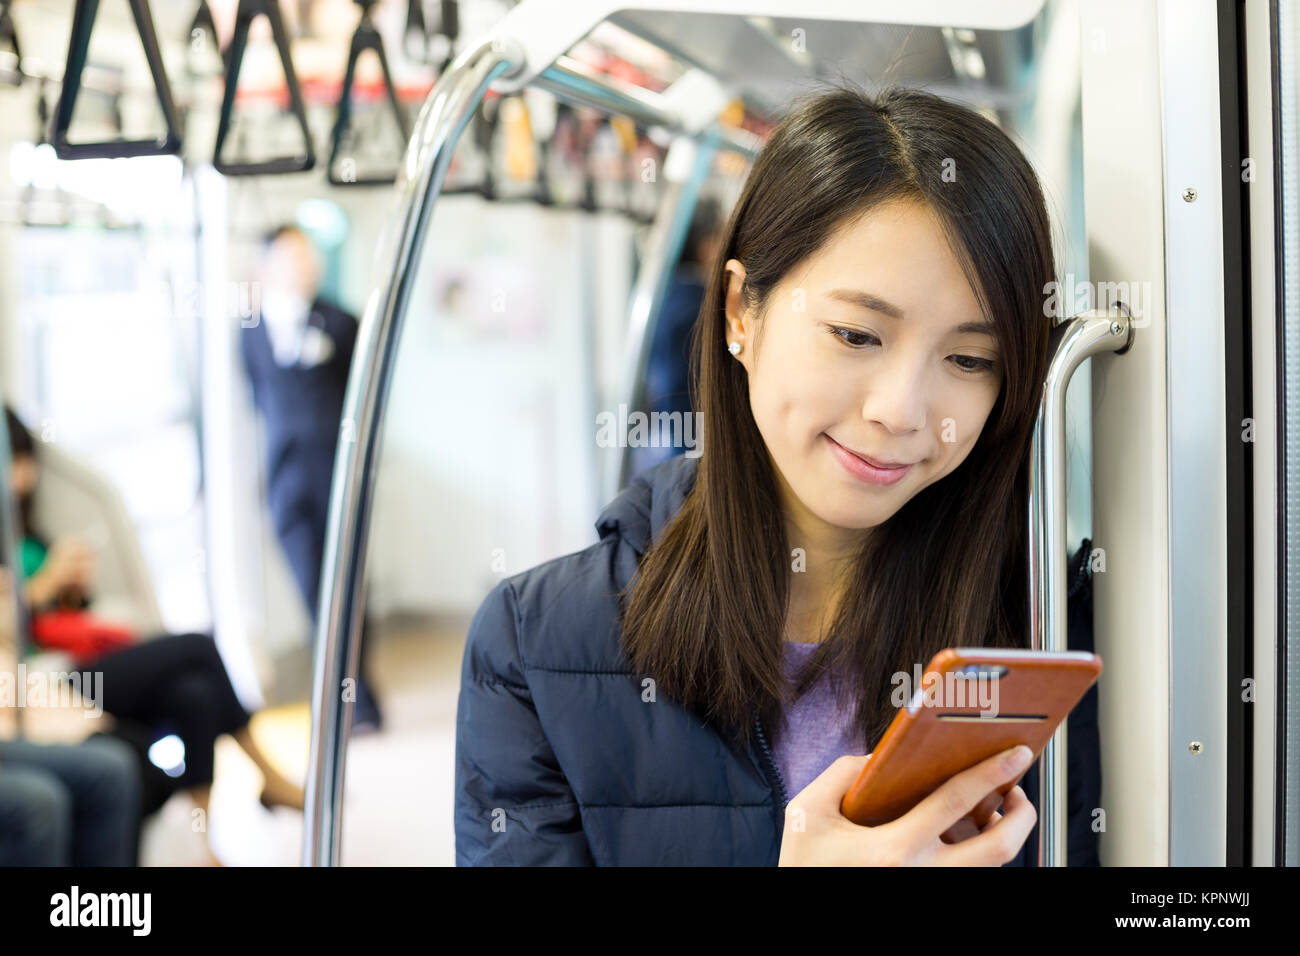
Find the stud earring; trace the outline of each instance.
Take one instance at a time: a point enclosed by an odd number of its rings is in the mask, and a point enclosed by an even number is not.
[[[742,347],[740,342],[736,341],[732,341],[728,347],[730,353],[734,356],[739,354]]]

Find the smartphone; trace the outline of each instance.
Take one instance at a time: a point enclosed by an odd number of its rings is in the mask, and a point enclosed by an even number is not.
[[[1014,649],[961,647],[944,649],[935,656],[882,737],[863,771],[841,800],[841,813],[860,825],[879,825],[901,817],[955,774],[1020,743],[1029,746],[1036,759],[1057,728],[1101,673],[1103,663],[1097,654],[1079,651],[1051,652]],[[1005,795],[1017,782],[1012,781],[997,789]]]

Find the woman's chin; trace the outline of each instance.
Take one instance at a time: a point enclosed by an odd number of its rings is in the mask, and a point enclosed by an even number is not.
[[[836,503],[830,494],[819,499],[817,505],[809,509],[821,520],[831,526],[851,531],[863,531],[877,526],[887,521],[893,512],[876,507],[864,508],[862,502],[845,500]]]

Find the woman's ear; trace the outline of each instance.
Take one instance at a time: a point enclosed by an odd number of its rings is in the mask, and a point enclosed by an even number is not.
[[[726,343],[739,342],[742,354],[749,343],[752,327],[743,304],[741,292],[746,275],[746,270],[739,260],[732,258],[727,261],[724,266],[725,289],[724,294],[724,308],[726,319]]]

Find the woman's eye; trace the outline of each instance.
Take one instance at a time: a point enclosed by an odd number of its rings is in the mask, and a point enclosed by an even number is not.
[[[972,356],[957,355],[952,357],[963,371],[971,373],[978,373],[988,371],[992,371],[994,367],[993,361]],[[969,365],[962,364],[963,362],[974,363]]]
[[[879,345],[879,340],[872,334],[851,329],[831,326],[827,331],[853,349],[862,349],[872,344]],[[972,375],[991,372],[995,369],[995,361],[968,355],[954,355],[952,359],[962,371]]]
[[[879,344],[878,340],[871,334],[850,329],[835,327],[828,328],[830,334],[840,339],[852,348],[861,348],[873,342]]]

